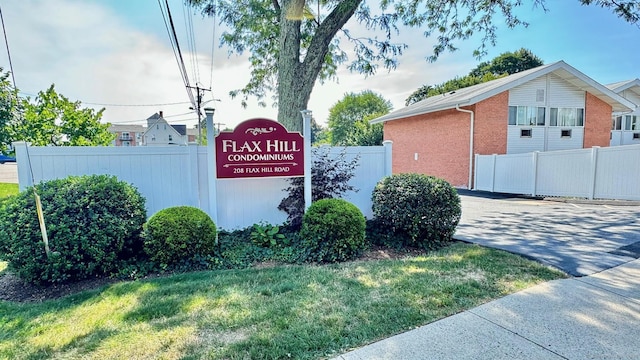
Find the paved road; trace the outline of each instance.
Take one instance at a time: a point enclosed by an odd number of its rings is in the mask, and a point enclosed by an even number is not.
[[[16,163],[6,163],[4,164],[0,164],[0,183],[18,183],[17,168],[17,167]]]
[[[454,238],[490,247],[497,248],[524,255],[561,269],[572,276],[583,276],[593,274],[630,261],[640,256],[640,206],[620,206],[607,203],[578,204],[477,193],[461,191],[462,217]]]

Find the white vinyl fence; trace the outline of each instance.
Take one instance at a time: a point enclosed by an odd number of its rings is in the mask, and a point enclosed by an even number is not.
[[[74,175],[109,174],[134,185],[146,199],[147,214],[151,217],[155,212],[168,207],[184,205],[198,207],[209,214],[209,189],[207,148],[195,146],[139,147],[28,147],[23,143],[15,143],[18,168],[18,183],[21,191],[35,183]],[[289,185],[286,178],[254,178],[249,179],[218,179],[216,185],[218,227],[229,230],[246,227],[261,222],[276,224],[283,223],[288,215],[276,208],[287,193],[283,190]],[[344,150],[349,160],[359,155],[359,164],[350,183],[360,191],[345,194],[343,198],[353,203],[368,217],[372,216],[371,195],[376,183],[385,176],[391,175],[391,141],[382,146],[362,147],[333,147],[329,149],[332,154],[337,155]]]
[[[484,191],[542,196],[575,197],[594,199],[640,200],[640,145],[629,145],[604,148],[596,147],[585,149],[505,155],[475,155],[475,189]]]

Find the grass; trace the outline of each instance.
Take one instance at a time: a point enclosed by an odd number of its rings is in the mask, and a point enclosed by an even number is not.
[[[0,198],[4,198],[13,195],[18,194],[18,184],[6,183],[0,183]]]
[[[314,359],[335,356],[343,352],[431,322],[544,281],[564,277],[562,273],[512,254],[468,244],[457,243],[442,250],[401,260],[360,261],[326,266],[288,266],[189,273],[163,278],[114,284],[98,289],[43,303],[22,303],[0,302],[0,358],[15,359],[83,358],[91,359],[153,358],[166,359]]]

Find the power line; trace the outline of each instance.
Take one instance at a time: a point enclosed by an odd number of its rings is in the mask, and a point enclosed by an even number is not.
[[[115,125],[124,124],[131,124],[140,122],[144,122],[148,120],[147,118],[144,119],[120,121],[116,122],[112,121],[109,122],[112,124],[117,124]],[[163,119],[188,115],[193,115],[192,111],[184,113],[171,115],[163,115]],[[194,118],[190,118],[188,119],[183,119],[171,120],[174,121],[187,121],[198,120]]]
[[[157,104],[120,104],[100,103],[96,103],[79,101],[83,104],[92,105],[104,106],[123,107],[152,107],[163,106],[180,105],[189,104],[192,103],[187,101],[183,102],[163,103]]]
[[[2,27],[5,41],[8,58],[11,73],[14,89],[17,89],[16,84],[13,66],[12,65],[12,61],[8,43],[7,35],[4,20],[2,13],[1,6],[0,8],[0,19],[2,23]]]
[[[197,58],[197,52],[193,22],[193,18],[192,17],[187,9],[187,4],[183,2],[183,17],[185,22],[185,26],[187,37],[187,44],[189,48],[189,55],[191,63],[193,80],[194,80],[196,84],[199,82],[199,68]]]
[[[212,89],[213,76],[214,62],[214,53],[216,37],[216,24],[217,20],[216,18],[216,14],[214,11],[213,22],[212,39],[211,50],[211,54],[210,75],[210,83],[209,88]]]
[[[162,1],[158,0],[161,11],[165,25],[176,60],[187,92],[193,106],[196,107],[196,103],[192,92],[189,87],[190,85],[186,68],[182,54],[179,45],[178,40],[170,10],[168,0],[165,0],[165,5],[167,9],[163,8]]]
[[[145,104],[122,104],[108,103],[88,102],[81,100],[74,100],[79,102],[84,105],[110,106],[117,107],[154,107],[163,106],[182,105],[189,104],[192,103],[188,101],[178,102],[165,103]],[[17,93],[28,96],[38,96],[37,94],[33,94],[20,91]]]

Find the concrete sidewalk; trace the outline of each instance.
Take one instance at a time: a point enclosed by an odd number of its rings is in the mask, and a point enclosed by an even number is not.
[[[402,334],[377,342],[335,358],[341,360],[368,359],[617,359],[640,359],[640,260],[635,260],[612,269],[586,277],[566,279],[544,283]]]

